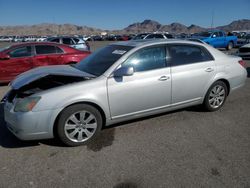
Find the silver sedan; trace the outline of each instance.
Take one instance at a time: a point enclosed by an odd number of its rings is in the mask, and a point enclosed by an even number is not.
[[[227,55],[208,45],[196,42],[177,40],[148,40],[142,41],[121,42],[109,45],[97,51],[89,56],[80,63],[76,65],[53,66],[33,69],[17,77],[11,84],[11,89],[3,99],[6,124],[10,131],[22,140],[48,139],[57,136],[65,145],[76,146],[93,141],[103,127],[116,123],[141,117],[201,104],[209,111],[215,111],[221,108],[225,102],[228,95],[236,89],[244,85],[247,75],[244,63],[241,58]]]

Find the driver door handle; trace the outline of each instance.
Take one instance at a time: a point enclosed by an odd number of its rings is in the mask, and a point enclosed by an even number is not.
[[[162,76],[157,80],[161,81],[165,81],[169,79],[171,77],[167,76]]]
[[[204,70],[207,72],[211,72],[215,70],[214,69],[210,67]]]

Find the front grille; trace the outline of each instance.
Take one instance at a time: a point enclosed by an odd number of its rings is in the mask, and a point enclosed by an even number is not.
[[[250,48],[241,48],[240,47],[239,52],[244,52],[242,53],[246,52],[250,52]]]

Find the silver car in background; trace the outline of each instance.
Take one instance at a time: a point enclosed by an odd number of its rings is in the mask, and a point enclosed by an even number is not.
[[[33,69],[17,77],[11,84],[11,89],[2,100],[5,102],[4,109],[6,124],[10,131],[23,140],[47,139],[57,136],[65,145],[75,146],[87,143],[95,139],[103,126],[107,126],[124,121],[195,105],[203,104],[208,111],[216,111],[222,107],[229,93],[245,84],[247,73],[241,58],[227,55],[206,44],[191,41],[177,40],[142,40],[116,43],[105,47],[95,52],[78,64],[70,66],[53,66]]]
[[[59,43],[68,45],[76,49],[84,51],[90,51],[90,47],[87,41],[86,42],[83,38],[77,37],[63,36],[59,36],[57,37],[50,37],[46,39],[46,41]]]

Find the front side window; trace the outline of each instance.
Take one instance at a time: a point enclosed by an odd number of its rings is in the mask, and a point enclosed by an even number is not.
[[[184,65],[188,64],[201,62],[213,60],[212,56],[206,50],[201,47],[196,46],[192,45],[172,45],[167,49],[169,49],[170,61],[173,66]]]
[[[223,33],[222,32],[218,32],[218,37],[223,37]]]
[[[23,47],[17,48],[13,50],[10,52],[9,53],[9,54],[11,58],[24,57],[30,57],[32,54],[31,50],[31,46],[27,46]]]
[[[131,66],[133,67],[135,72],[138,72],[152,70],[166,67],[166,51],[164,46],[156,46],[158,47],[153,47],[142,49],[136,52],[125,61],[122,66]]]
[[[55,46],[47,45],[37,45],[36,47],[35,45],[36,53],[37,55],[48,54],[52,54],[56,53],[56,49]]]

